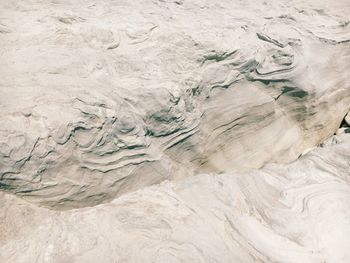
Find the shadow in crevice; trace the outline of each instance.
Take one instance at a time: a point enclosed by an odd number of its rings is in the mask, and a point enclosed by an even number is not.
[[[350,125],[346,122],[345,118],[347,115],[343,118],[343,119],[340,125],[339,129],[344,129],[344,133],[350,133]]]

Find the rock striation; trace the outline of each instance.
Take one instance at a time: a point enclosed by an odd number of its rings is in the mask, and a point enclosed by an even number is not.
[[[109,203],[92,207],[63,211],[53,211],[30,204],[12,195],[1,193],[2,207],[0,211],[0,254],[4,263],[45,262],[85,263],[94,262],[130,262],[135,263],[162,262],[311,262],[345,263],[350,261],[349,245],[350,241],[350,179],[349,175],[350,145],[350,134],[343,134],[331,138],[323,147],[312,150],[293,163],[286,165],[271,164],[258,171],[248,173],[212,174],[198,175],[173,182],[168,181],[127,194]]]
[[[17,2],[1,1],[0,29],[1,59],[0,100],[0,189],[55,210],[96,205],[110,200],[124,193],[167,180],[176,180],[204,172],[217,173],[252,170],[270,162],[286,163],[296,159],[306,149],[314,146],[336,132],[350,107],[350,53],[349,6],[347,1],[337,1],[328,8],[327,4],[314,1],[207,1],[203,0],[187,1],[80,1],[58,0],[45,2],[33,0]]]
[[[350,262],[350,8],[348,0],[327,1],[305,0],[151,0],[147,1],[109,0],[30,0],[12,1],[0,0],[0,261],[6,263],[114,263],[181,262],[346,263]]]

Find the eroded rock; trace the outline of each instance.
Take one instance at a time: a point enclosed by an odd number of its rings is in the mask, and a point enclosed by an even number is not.
[[[79,2],[63,1],[44,3],[30,0],[19,3],[1,3],[1,28],[11,28],[1,35],[1,80],[0,183],[1,189],[36,203],[56,209],[90,206],[105,202],[124,193],[166,180],[180,179],[202,172],[222,172],[245,171],[261,167],[269,162],[289,162],[296,159],[305,149],[313,147],[336,132],[344,115],[349,111],[350,100],[349,65],[349,31],[346,23],[348,7],[342,2],[335,4],[329,11],[314,3],[275,1],[245,3],[238,1],[152,1],[148,2],[130,1]]]

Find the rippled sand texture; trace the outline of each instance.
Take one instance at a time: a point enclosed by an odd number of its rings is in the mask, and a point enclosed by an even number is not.
[[[0,0],[0,262],[13,263],[44,262],[53,263],[98,262],[103,263],[166,262],[281,262],[350,263],[350,257],[350,66],[350,0],[100,0]]]
[[[260,167],[269,162],[289,162],[296,159],[304,150],[317,144],[334,133],[350,108],[350,50],[349,1],[224,1],[220,0],[168,1],[128,1],[124,0],[84,1],[57,0],[53,1],[2,1],[0,7],[1,76],[0,81],[1,101],[0,156],[1,189],[39,204],[56,209],[90,206],[108,201],[124,193],[169,179],[178,179],[204,172],[217,172],[246,171]]]

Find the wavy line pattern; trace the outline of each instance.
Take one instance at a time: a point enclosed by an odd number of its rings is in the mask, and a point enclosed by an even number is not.
[[[162,181],[188,177],[201,172],[223,172],[246,171],[258,168],[270,162],[284,163],[294,160],[308,148],[313,147],[337,131],[344,116],[350,109],[349,57],[350,53],[349,39],[348,6],[342,6],[342,1],[333,4],[330,9],[311,2],[295,1],[268,1],[259,3],[236,1],[150,1],[146,3],[138,1],[73,2],[69,1],[43,2],[29,0],[19,3],[0,3],[0,45],[4,51],[0,55],[1,64],[0,92],[0,189],[53,209],[68,209],[96,205],[110,200],[122,194]]]
[[[174,182],[167,182],[126,194],[110,203],[88,208],[59,212],[37,207],[11,195],[1,194],[3,206],[0,212],[0,252],[4,262],[91,262],[99,260],[105,262],[209,262],[308,262],[348,262],[350,258],[348,246],[350,234],[350,179],[350,135],[344,133],[335,137],[338,142],[334,145],[332,137],[324,147],[312,150],[293,163],[286,165],[269,165],[260,170],[245,174],[199,175]]]

